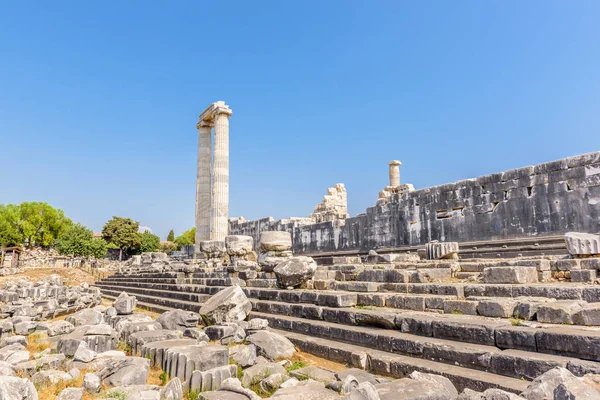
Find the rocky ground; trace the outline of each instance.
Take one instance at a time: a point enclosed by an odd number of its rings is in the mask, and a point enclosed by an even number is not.
[[[555,368],[536,378],[521,395],[490,388],[482,393],[466,389],[460,394],[451,381],[442,376],[415,371],[402,379],[393,379],[350,368],[299,352],[287,338],[269,329],[267,320],[257,318],[249,319],[251,304],[239,286],[232,286],[219,292],[203,303],[199,313],[177,310],[157,314],[138,309],[136,298],[123,293],[112,303],[102,303],[98,291],[84,283],[77,286],[65,286],[59,276],[52,276],[34,283],[23,280],[5,285],[0,294],[2,316],[0,342],[0,399],[17,400],[51,399],[74,400],[105,399],[138,400],[163,399],[252,400],[267,397],[292,400],[300,399],[407,400],[491,400],[600,399],[600,375],[575,376],[564,368]]]

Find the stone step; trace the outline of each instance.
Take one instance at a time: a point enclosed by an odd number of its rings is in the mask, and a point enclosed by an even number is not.
[[[283,301],[290,303],[304,303],[320,305],[330,305],[342,307],[354,306],[365,307],[387,307],[400,310],[429,311],[450,314],[478,315],[497,318],[516,318],[520,320],[535,320],[538,308],[553,304],[559,305],[560,303],[549,303],[555,300],[545,297],[491,297],[485,296],[486,292],[465,290],[477,294],[464,299],[454,295],[446,295],[378,292],[356,293],[345,291],[292,291],[275,289],[246,287],[245,292],[250,298]],[[97,285],[104,288],[158,296],[166,295],[190,301],[198,299],[197,294],[212,295],[224,287],[183,284],[149,284],[137,282],[111,282],[101,281]],[[566,319],[562,318],[562,313],[556,315],[557,319],[545,319],[544,322],[562,323],[566,322],[579,324],[598,325],[598,320],[589,318],[580,320],[571,317]],[[594,303],[588,306],[595,309]],[[192,298],[188,293],[195,293]],[[161,291],[165,293],[152,292],[150,291]],[[587,315],[593,315],[593,310]]]
[[[386,309],[331,308],[251,299],[255,312],[329,323],[382,328],[415,335],[495,347],[503,350],[510,349],[559,355],[595,361],[600,361],[600,331],[594,328],[574,327],[539,323],[532,326],[513,325],[506,320],[493,319],[485,317],[447,314],[443,315],[425,312],[397,311]]]
[[[406,333],[496,347],[502,349],[514,349],[576,357],[586,359],[600,361],[600,333],[597,329],[580,327],[576,328],[559,325],[535,323],[536,327],[524,326],[513,326],[507,319],[494,319],[478,316],[447,314],[440,315],[428,312],[405,311],[386,308],[378,308],[330,307],[300,302],[303,294],[299,291],[280,291],[287,294],[282,301],[262,300],[251,298],[254,310],[271,314],[313,319],[340,324],[370,326],[401,330]],[[117,296],[124,290],[136,296],[139,301],[164,306],[196,311],[200,309],[200,302],[183,301],[172,298],[172,292],[143,288],[130,289],[125,287],[100,287],[103,295]]]
[[[543,297],[561,300],[584,300],[588,302],[600,302],[600,285],[589,285],[578,283],[571,283],[567,282],[559,283],[504,284],[467,283],[462,282],[458,283],[379,283],[376,290],[385,294],[390,292],[433,295],[454,295],[460,298],[475,296],[484,297]],[[335,289],[354,292],[371,292],[374,287],[367,282],[339,282]],[[129,276],[118,280],[120,286],[128,286],[132,283],[140,284],[145,282],[134,276]],[[180,283],[192,283],[186,280],[174,282],[158,280],[151,283],[176,285]],[[98,283],[111,282],[118,282],[111,278],[99,281]],[[335,290],[329,288],[323,290]]]
[[[198,302],[187,301],[170,298],[166,297],[152,296],[135,293],[129,293],[135,295],[138,300],[142,303],[147,303],[169,308],[174,309],[181,309],[189,311],[198,312],[202,304]],[[112,298],[116,298],[122,292],[118,290],[116,292],[115,290],[101,289],[102,296],[111,296]]]
[[[576,358],[531,352],[519,350],[502,350],[493,346],[479,345],[435,338],[428,338],[386,329],[370,327],[347,326],[329,322],[309,320],[299,318],[256,312],[252,312],[252,318],[262,318],[269,321],[269,326],[273,328],[350,344],[396,354],[433,361],[520,379],[531,380],[551,369],[558,366],[579,371],[580,366],[585,363]],[[596,363],[585,362],[590,368],[599,368],[600,364]]]
[[[142,309],[140,310],[145,310],[158,313],[162,313],[171,310],[176,309],[172,307],[163,306],[153,303],[138,301],[136,307]],[[109,300],[114,301],[118,296],[106,293],[102,293],[102,297]]]
[[[373,373],[396,378],[403,378],[415,371],[430,373],[446,377],[454,384],[459,392],[467,388],[479,391],[483,391],[490,388],[497,388],[514,393],[519,393],[525,390],[529,383],[528,381],[503,376],[453,365],[445,364],[429,360],[410,357],[326,339],[309,336],[302,333],[273,329],[271,330],[285,336],[297,346],[302,351],[337,362],[360,368],[362,367]]]

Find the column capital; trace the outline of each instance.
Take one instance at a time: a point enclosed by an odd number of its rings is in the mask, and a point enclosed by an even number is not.
[[[202,112],[199,117],[199,121],[207,121],[211,122],[214,121],[215,116],[224,114],[228,116],[232,115],[232,111],[227,104],[223,101],[218,101],[213,103]]]
[[[210,121],[202,120],[201,120],[196,124],[197,129],[205,129],[207,128],[211,130],[214,125],[214,123]]]
[[[389,166],[400,166],[403,164],[398,160],[393,160],[389,162]]]

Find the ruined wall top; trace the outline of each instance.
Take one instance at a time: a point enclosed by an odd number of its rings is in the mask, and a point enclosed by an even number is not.
[[[324,197],[324,200],[316,206],[313,212],[310,216],[317,223],[343,219],[350,217],[347,211],[347,192],[343,183],[338,183],[334,187],[327,188],[327,193]]]

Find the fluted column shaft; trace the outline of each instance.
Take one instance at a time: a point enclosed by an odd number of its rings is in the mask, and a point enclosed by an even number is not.
[[[229,191],[229,114],[217,112],[214,117],[214,128],[215,132],[214,139],[213,183],[212,194],[212,231],[211,240],[224,241],[228,233],[228,213]]]
[[[400,166],[402,165],[400,161],[394,160],[389,163],[389,182],[390,180],[389,186],[394,187],[399,187],[400,185]]]
[[[211,131],[212,125],[203,121],[198,124],[198,150],[197,173],[196,204],[196,235],[195,237],[196,249],[197,254],[200,241],[210,240],[211,208],[211,164],[212,154]]]

